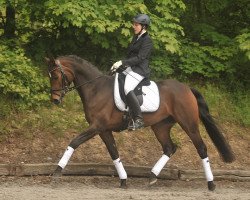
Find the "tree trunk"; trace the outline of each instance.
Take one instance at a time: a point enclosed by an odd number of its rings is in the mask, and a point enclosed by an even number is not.
[[[203,0],[197,0],[196,3],[197,14],[197,18],[198,22],[204,22],[204,5]]]
[[[10,2],[7,0],[6,3],[6,20],[4,30],[4,36],[7,38],[11,38],[15,37],[15,32],[16,28],[15,23],[15,10],[14,6],[12,6]]]

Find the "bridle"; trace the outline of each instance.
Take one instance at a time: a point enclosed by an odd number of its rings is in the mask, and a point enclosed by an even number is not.
[[[48,73],[50,78],[52,77],[51,73],[56,70],[60,70],[61,75],[62,79],[62,88],[58,89],[53,89],[53,88],[49,91],[54,94],[61,97],[62,98],[67,93],[73,90],[86,85],[104,76],[105,75],[100,75],[91,80],[85,82],[81,84],[76,86],[71,86],[70,88],[70,82],[63,69],[63,65],[61,64],[59,60],[55,60],[56,67],[50,71]],[[58,91],[62,92],[61,95],[57,94]]]
[[[50,71],[48,73],[50,78],[52,78],[52,75],[51,74],[53,71],[60,70],[61,75],[62,79],[62,88],[58,89],[53,89],[53,88],[49,91],[52,91],[50,92],[56,95],[61,97],[62,96],[63,96],[68,92],[71,90],[69,86],[70,84],[70,83],[67,77],[59,60],[55,60],[56,67]],[[63,93],[60,95],[55,92],[58,92],[59,91]]]

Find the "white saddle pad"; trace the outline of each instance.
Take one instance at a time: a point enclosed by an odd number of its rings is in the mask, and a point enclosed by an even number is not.
[[[141,106],[141,111],[144,112],[152,112],[156,111],[159,107],[160,102],[159,93],[158,87],[154,81],[150,81],[151,84],[148,86],[143,86],[142,89],[143,95],[142,93],[143,99],[143,103]],[[120,96],[118,81],[118,76],[117,72],[115,76],[114,93],[114,100],[117,107],[120,111],[128,111],[128,108],[123,101]]]

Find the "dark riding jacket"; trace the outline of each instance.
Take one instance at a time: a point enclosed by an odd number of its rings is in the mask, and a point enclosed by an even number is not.
[[[147,78],[150,76],[149,60],[153,46],[152,40],[147,32],[146,32],[137,40],[138,35],[134,36],[128,48],[126,59],[122,60],[122,65],[125,66],[130,66],[134,72],[135,72]]]

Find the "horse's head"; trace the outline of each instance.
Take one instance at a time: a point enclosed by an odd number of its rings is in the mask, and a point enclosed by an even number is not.
[[[45,58],[45,60],[48,66],[48,72],[50,80],[51,88],[51,100],[56,104],[60,104],[62,101],[62,99],[64,96],[69,90],[69,86],[71,82],[72,82],[74,78],[74,74],[71,68],[71,66],[64,61],[60,61],[59,59],[49,58]]]

